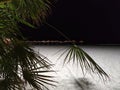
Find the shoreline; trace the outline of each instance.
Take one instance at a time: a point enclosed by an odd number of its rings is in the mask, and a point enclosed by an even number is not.
[[[104,44],[106,43],[94,43],[96,44],[92,43],[87,43],[83,41],[67,40],[62,41],[60,40],[43,40],[39,41],[24,41],[32,45],[70,45],[74,44],[81,45],[88,45],[92,46],[90,45],[95,46],[120,46],[120,44],[116,44],[108,43]]]

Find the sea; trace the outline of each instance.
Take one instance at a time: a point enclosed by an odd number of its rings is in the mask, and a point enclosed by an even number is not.
[[[49,74],[54,76],[54,80],[57,81],[56,86],[49,86],[48,84],[48,88],[51,90],[120,90],[120,46],[114,45],[89,45],[83,46],[85,45],[78,46],[81,48],[90,55],[99,66],[109,75],[109,79],[108,79],[104,81],[96,74],[94,73],[90,73],[86,71],[85,71],[83,75],[83,73],[80,66],[76,63],[71,62],[69,63],[64,64],[64,62],[65,54],[62,55],[63,52],[70,46],[68,45],[34,45],[32,47],[36,53],[41,54],[48,58],[52,64],[54,64],[55,65],[51,68],[56,71],[51,74]],[[35,90],[33,89],[27,88],[29,89],[27,90]]]

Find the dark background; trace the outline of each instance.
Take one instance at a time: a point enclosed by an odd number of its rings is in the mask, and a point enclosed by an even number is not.
[[[120,44],[120,21],[120,0],[58,0],[57,2],[53,4],[52,9],[53,10],[51,14],[47,19],[47,23],[55,27],[62,32],[68,37],[72,40],[81,41],[81,40],[88,44]],[[66,38],[65,38],[57,32],[54,29],[43,23],[43,24],[36,29],[32,30],[30,28],[26,27],[23,31],[24,36],[28,38],[30,40],[66,40]]]

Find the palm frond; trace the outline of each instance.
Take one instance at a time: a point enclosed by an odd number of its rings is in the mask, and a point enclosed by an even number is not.
[[[82,71],[84,75],[85,70],[89,71],[91,73],[92,72],[98,74],[98,76],[104,80],[106,80],[108,77],[109,79],[109,77],[105,71],[92,59],[89,55],[78,46],[76,45],[72,45],[67,51],[67,53],[64,59],[64,64],[67,63],[71,62],[71,60],[74,64],[76,61],[78,65],[79,64],[82,70]]]

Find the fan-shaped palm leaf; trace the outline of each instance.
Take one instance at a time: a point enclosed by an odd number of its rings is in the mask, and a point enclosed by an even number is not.
[[[71,60],[74,64],[76,61],[78,65],[79,64],[81,67],[83,74],[85,70],[95,73],[96,73],[104,80],[108,78],[109,77],[105,71],[92,59],[89,55],[78,46],[76,45],[72,45],[70,48],[65,51],[66,53],[67,51],[67,53],[64,60],[64,64],[67,63],[71,62]]]

